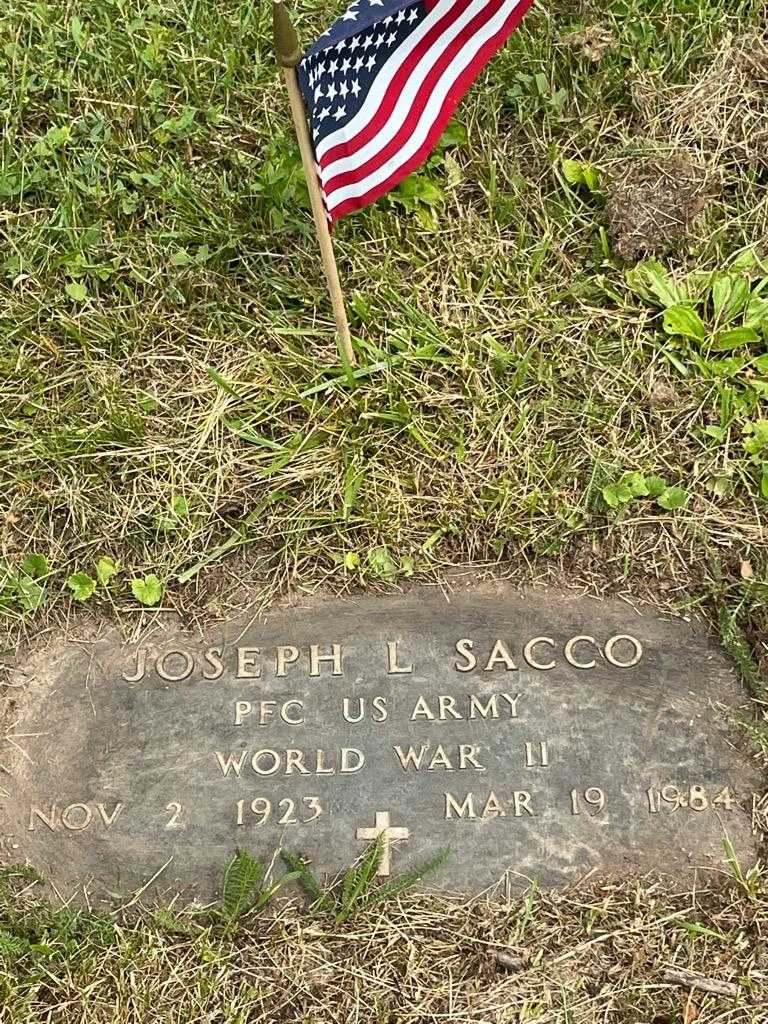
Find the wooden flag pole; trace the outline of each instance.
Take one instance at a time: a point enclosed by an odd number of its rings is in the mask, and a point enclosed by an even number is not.
[[[275,49],[278,63],[282,67],[311,202],[312,210],[324,269],[333,308],[339,346],[342,355],[352,365],[356,363],[345,305],[333,249],[328,220],[322,196],[307,122],[307,118],[296,70],[301,54],[297,35],[281,0],[275,0],[273,7],[273,18]]]

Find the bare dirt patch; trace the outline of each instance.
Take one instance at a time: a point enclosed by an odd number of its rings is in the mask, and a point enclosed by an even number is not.
[[[633,260],[649,254],[666,251],[678,240],[689,233],[698,217],[705,210],[712,188],[706,172],[685,154],[672,155],[633,163],[615,177],[610,186],[606,210],[607,223],[614,250],[622,259]]]

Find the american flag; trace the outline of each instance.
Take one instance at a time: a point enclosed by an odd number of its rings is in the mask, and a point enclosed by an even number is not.
[[[354,0],[347,10],[305,54],[299,66],[299,79],[309,116],[320,181],[330,222],[369,204],[394,187],[424,161],[439,140],[458,103],[487,62],[502,47],[531,4],[532,0],[367,0]]]

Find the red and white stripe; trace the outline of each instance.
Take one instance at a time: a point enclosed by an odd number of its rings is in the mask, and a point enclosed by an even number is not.
[[[501,48],[534,0],[431,0],[429,13],[419,26],[384,62],[360,111],[348,124],[332,133],[315,148],[319,173],[331,221],[375,201],[420,165],[434,148],[462,97],[488,61]]]

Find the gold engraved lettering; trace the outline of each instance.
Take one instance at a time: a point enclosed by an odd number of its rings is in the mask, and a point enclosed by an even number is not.
[[[365,717],[365,698],[353,698],[357,700],[357,707],[354,716],[350,710],[350,698],[346,697],[342,699],[342,714],[345,720],[349,723],[359,723]]]
[[[351,774],[357,772],[363,767],[365,760],[363,752],[356,748],[341,748],[341,774]],[[354,757],[357,763],[351,765],[349,760]]]
[[[466,770],[470,768],[480,771],[485,771],[485,767],[477,761],[481,745],[465,744],[458,745],[457,754],[449,754],[441,743],[434,748],[429,742],[421,745],[419,749],[410,746],[405,750],[399,746],[393,746],[394,753],[404,771],[412,770],[417,771],[421,770],[422,766],[428,771],[433,771],[441,768],[448,771],[457,770],[453,762],[458,759],[458,770]],[[432,750],[431,756],[427,755]]]
[[[248,750],[227,755],[217,751],[214,752],[223,776],[231,775],[241,779],[244,768],[248,766],[258,775],[263,777],[277,774],[290,775],[322,775],[353,774],[361,770],[366,762],[362,751],[353,747],[344,747],[331,754],[327,751],[319,748],[309,753],[293,748],[282,751],[269,748],[262,748],[249,755]]]
[[[455,698],[448,695],[439,695],[438,699],[440,708],[439,715],[440,720],[445,720],[449,715],[458,720],[462,720],[462,715],[456,711],[455,704]]]
[[[304,705],[302,701],[298,700],[289,700],[282,705],[281,712],[281,717],[284,722],[289,725],[296,726],[304,724],[305,720],[303,715]],[[301,717],[292,718],[289,713],[289,710],[295,708],[302,712]]]
[[[260,653],[260,648],[256,647],[237,647],[238,656],[237,663],[237,678],[242,679],[257,679],[261,677],[261,670],[256,663],[256,659]]]
[[[294,646],[288,644],[283,646],[278,646],[276,650],[276,677],[284,677],[286,674],[286,666],[297,661],[299,657],[299,650]]]
[[[484,767],[478,763],[476,759],[480,750],[480,745],[463,744],[459,744],[459,770],[464,770],[470,767],[478,770],[485,771]]]
[[[277,823],[278,825],[306,824],[316,820],[323,812],[323,808],[318,797],[314,796],[301,797],[300,804],[305,809],[300,819],[296,812],[300,800],[286,797],[280,800],[277,805],[283,812]],[[272,814],[272,802],[266,798],[258,797],[251,801],[248,809],[257,820],[250,822],[258,827],[268,823]],[[243,798],[236,802],[236,823],[239,827],[245,824],[246,802]]]
[[[51,831],[55,831],[57,827],[57,820],[67,830],[77,832],[87,830],[94,819],[94,812],[91,806],[85,803],[74,803],[64,807],[59,817],[58,806],[54,803],[47,813],[36,806],[31,806],[27,829],[34,832],[36,819],[40,821]],[[94,805],[105,830],[109,830],[121,813],[124,807],[124,803],[118,802],[112,811],[108,811],[106,804],[100,803]]]
[[[541,644],[548,644],[551,648],[555,646],[554,639],[547,637],[536,637],[527,643],[524,648],[523,655],[525,660],[532,668],[543,671],[547,671],[555,668],[556,662],[552,660],[546,663],[538,662],[534,655],[534,649]]]
[[[55,831],[58,810],[57,805],[53,803],[47,815],[38,806],[30,806],[30,811],[28,825],[28,831],[35,831],[35,818],[39,819],[51,831]]]
[[[271,801],[265,798],[255,798],[250,805],[250,810],[255,816],[259,816],[259,820],[255,824],[260,826],[266,823],[271,813],[272,808]],[[245,801],[241,799],[236,803],[237,811],[237,825],[244,825],[244,811]]]
[[[674,811],[687,806],[688,800],[687,796],[679,790],[677,786],[673,785],[667,785],[662,787],[661,794],[663,800],[667,803],[671,805]]]
[[[402,768],[407,771],[410,767],[418,771],[421,767],[422,762],[431,744],[422,744],[418,754],[413,747],[409,747],[405,754],[400,746],[394,746],[393,748],[400,762]]]
[[[71,831],[82,831],[88,828],[94,816],[88,804],[76,803],[69,805],[61,811],[61,822],[64,827]]]
[[[455,665],[456,670],[462,672],[468,672],[473,670],[477,665],[477,659],[472,652],[473,645],[473,641],[468,639],[459,639],[455,645],[455,649],[458,654],[465,659],[465,664],[461,664],[457,661]]]
[[[476,717],[498,719],[500,715],[498,704],[499,697],[508,703],[510,710],[509,718],[518,718],[517,704],[521,696],[520,692],[514,697],[507,693],[492,694],[484,705],[479,696],[473,694],[469,695],[470,706],[469,719],[473,721]]]
[[[183,809],[180,803],[173,801],[167,804],[165,810],[171,812],[171,817],[164,827],[168,830],[184,828],[183,823],[178,821]]]
[[[388,670],[388,674],[409,674],[413,672],[413,663],[401,666],[398,663],[398,655],[399,641],[387,641]]]
[[[488,660],[484,668],[485,672],[492,671],[499,662],[504,664],[506,671],[517,670],[517,668],[503,641],[497,639],[492,650]]]
[[[564,650],[565,658],[572,666],[578,669],[590,669],[596,666],[596,662],[594,659],[587,662],[583,662],[577,661],[574,655],[574,649],[577,644],[584,643],[589,643],[596,647],[596,642],[593,637],[581,635],[569,639],[565,646]]]
[[[375,713],[373,716],[372,720],[377,723],[385,721],[388,717],[387,698],[383,696],[377,696],[373,698],[372,704]]]
[[[293,717],[292,712],[296,710],[303,711],[304,706],[301,700],[290,700],[281,704],[279,713],[281,720],[289,725],[296,726],[304,724],[304,715]],[[261,700],[259,704],[259,725],[264,726],[274,715],[279,705],[275,701]],[[238,726],[243,724],[244,719],[253,712],[252,701],[235,701],[235,716],[234,725]]]
[[[424,718],[430,720],[434,720],[435,717],[430,708],[426,697],[422,696],[419,696],[411,716],[412,721],[418,718]]]
[[[117,803],[112,813],[108,814],[106,810],[106,806],[102,803],[96,805],[104,826],[107,830],[114,824],[124,807],[124,803]]]
[[[695,784],[690,786],[689,793],[689,798],[688,805],[690,809],[699,812],[709,808],[709,799],[706,790],[701,785]]]
[[[630,635],[617,635],[610,638],[605,645],[605,659],[615,667],[628,668],[638,664],[643,655],[643,647],[639,640]],[[614,654],[615,646],[620,643],[628,643],[632,645],[633,649],[633,653],[628,661],[619,661]]]
[[[467,793],[462,801],[451,793],[443,793],[445,804],[443,815],[446,820],[452,818],[503,818],[507,816],[506,806],[511,805],[514,817],[519,818],[526,814],[532,818],[536,817],[536,813],[530,804],[530,794],[525,790],[515,790],[511,800],[500,800],[493,789],[486,797],[479,814],[476,812],[479,805],[475,803],[475,794]]]
[[[285,774],[289,775],[293,773],[294,769],[300,774],[311,774],[304,763],[304,755],[302,751],[294,749],[286,749],[286,767]]]
[[[474,819],[479,817],[483,819],[499,817],[506,817],[508,812],[505,807],[511,804],[513,816],[520,817],[524,815],[536,816],[531,804],[531,794],[527,791],[514,791],[511,800],[501,800],[495,792],[491,790],[485,800],[479,815],[476,809],[478,805],[472,792],[468,792],[461,801],[458,797],[448,792],[444,792],[444,819],[459,818]]]
[[[247,749],[240,753],[239,757],[235,754],[231,754],[225,759],[223,754],[218,751],[214,752],[220,766],[223,776],[228,776],[231,770],[236,777],[241,777],[241,773],[247,757]]]
[[[141,648],[137,651],[136,658],[136,670],[134,675],[130,676],[123,672],[122,678],[128,682],[138,682],[142,680],[146,672],[146,662],[147,652],[146,648]]]
[[[432,771],[437,768],[441,768],[449,770],[453,770],[453,766],[451,761],[445,751],[443,745],[438,745],[435,750],[427,770]]]
[[[214,680],[218,679],[222,676],[224,669],[222,658],[223,652],[223,648],[214,646],[206,650],[203,656],[204,662],[212,671],[205,669],[202,677],[206,680]]]
[[[333,666],[332,675],[337,676],[343,674],[342,650],[342,645],[334,642],[331,646],[332,654],[319,654],[319,645],[315,644],[310,645],[310,676],[315,677],[320,675],[320,667],[322,663],[331,662]]]
[[[308,823],[314,820],[322,814],[323,810],[318,797],[312,796],[302,798],[302,803],[312,812],[312,816],[305,819],[305,823]]]
[[[266,724],[267,720],[273,716],[274,712],[277,707],[277,703],[275,701],[263,700],[260,703],[260,719],[259,724],[262,726]]]
[[[713,798],[712,803],[713,807],[723,807],[725,810],[730,811],[736,806],[736,802],[732,796],[729,787],[726,786]]]
[[[711,807],[719,809],[732,810],[736,803],[728,787],[721,789],[713,798],[707,789],[700,784],[691,784],[687,789],[681,790],[676,785],[664,785],[659,789],[649,788],[646,792],[648,799],[650,813],[658,813],[664,804],[673,811],[687,808],[695,812],[702,812]]]
[[[481,813],[481,818],[500,817],[506,817],[506,812],[498,799],[494,791],[490,791],[488,797]]]
[[[592,809],[590,816],[594,817],[600,814],[605,805],[606,799],[604,791],[597,787],[589,787],[581,794],[575,789],[571,791],[571,806],[572,814],[577,815],[581,813],[581,809],[580,802],[582,798],[587,805]]]
[[[156,672],[163,680],[177,682],[187,679],[191,674],[194,668],[194,660],[187,650],[181,649],[174,649],[166,652],[156,660]],[[166,666],[168,660],[182,658],[184,666],[181,670],[174,673],[168,670]]]
[[[279,801],[278,806],[281,810],[285,806],[285,811],[278,821],[279,826],[280,825],[298,824],[297,820],[294,815],[296,807],[295,802],[289,798],[285,798]]]
[[[474,800],[472,792],[468,792],[460,805],[458,801],[451,793],[444,792],[445,804],[445,810],[444,817],[446,820],[454,817],[475,819],[476,815],[474,807]]]
[[[534,760],[534,744],[531,742],[525,742],[525,767],[546,767],[549,765],[548,750],[548,745],[546,741],[539,741],[538,760]]]
[[[530,816],[536,816],[531,806],[531,794],[526,791],[513,791],[513,799],[514,817],[521,817],[524,811]]]
[[[345,722],[353,723],[362,721],[368,713],[368,705],[365,697],[342,697],[341,704],[341,712]],[[386,722],[388,714],[386,697],[377,696],[370,702],[374,712],[371,716],[371,722]],[[352,707],[354,700],[358,701],[353,712]]]
[[[242,726],[244,718],[251,714],[253,710],[253,707],[251,701],[241,700],[235,702],[235,713],[234,726]]]
[[[261,815],[260,820],[256,823],[259,825],[264,824],[268,819],[271,813],[272,807],[271,801],[266,798],[255,798],[251,804],[251,811],[256,815]]]

